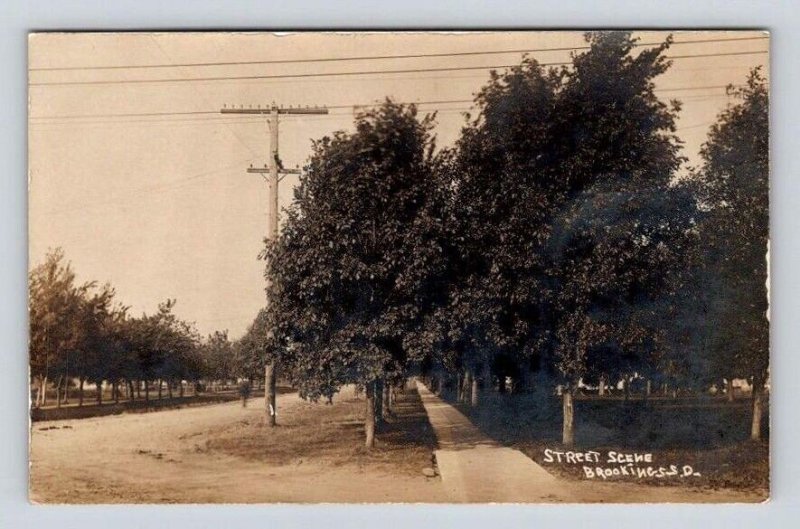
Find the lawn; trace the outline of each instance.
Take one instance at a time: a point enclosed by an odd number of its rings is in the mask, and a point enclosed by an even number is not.
[[[208,450],[221,452],[250,460],[280,465],[311,463],[336,466],[354,464],[418,477],[424,468],[433,466],[432,453],[436,446],[436,439],[416,389],[409,384],[403,393],[399,393],[392,415],[378,430],[375,449],[364,449],[364,428],[363,424],[365,400],[346,390],[335,397],[333,405],[303,402],[280,414],[278,427],[268,428],[260,418],[254,418],[209,432]]]
[[[606,456],[609,451],[650,453],[655,464],[689,465],[701,475],[691,480],[692,486],[715,489],[722,488],[764,492],[769,486],[768,415],[764,414],[763,441],[750,441],[750,399],[742,398],[730,403],[723,398],[700,397],[635,399],[631,400],[588,398],[583,397],[575,400],[576,450],[593,450]],[[458,403],[459,408],[481,429],[499,442],[519,449],[553,473],[571,479],[585,479],[582,464],[548,464],[544,450],[565,450],[561,442],[561,400],[552,396],[483,394],[477,409]],[[639,478],[638,482],[660,485],[675,485],[675,479]],[[630,479],[621,476],[608,479]]]

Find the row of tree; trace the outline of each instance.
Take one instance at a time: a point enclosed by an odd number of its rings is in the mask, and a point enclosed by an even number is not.
[[[625,32],[588,33],[589,50],[573,56],[571,67],[545,68],[531,58],[491,79],[476,96],[477,117],[469,117],[454,148],[436,150],[433,116],[418,117],[416,108],[390,102],[357,116],[354,129],[317,140],[278,240],[266,247],[269,309],[263,314],[263,348],[307,398],[331,397],[345,383],[367,388],[367,445],[373,445],[375,391],[423,367],[464,387],[495,384],[502,390],[510,377],[515,388],[563,386],[563,443],[574,443],[573,395],[580,383],[610,384],[636,377],[698,390],[725,379],[746,378],[754,384],[753,437],[760,435],[762,390],[768,370],[767,275],[768,105],[766,80],[754,69],[745,86],[730,91],[736,99],[712,127],[701,154],[703,165],[689,174],[679,172],[685,161],[675,127],[681,103],[659,99],[654,80],[671,66],[665,54],[671,42],[633,53],[637,41]]]
[[[77,380],[79,405],[83,404],[85,382],[94,385],[97,403],[102,404],[104,383],[111,386],[112,398],[117,401],[123,388],[128,398],[149,398],[154,382],[160,399],[164,386],[170,398],[177,387],[180,396],[184,397],[184,382],[194,383],[195,391],[201,381],[209,384],[240,379],[258,379],[262,372],[263,356],[258,335],[263,328],[258,317],[244,337],[234,342],[230,341],[226,332],[215,332],[203,341],[192,324],[178,318],[173,311],[175,300],[168,300],[160,305],[155,313],[132,317],[127,307],[115,302],[115,290],[109,285],[98,286],[95,282],[78,283],[71,265],[66,261],[62,250],[58,249],[46,255],[45,261],[31,271],[29,279],[30,351],[30,376],[35,389],[34,406],[46,405],[49,386],[55,388],[57,405],[65,401],[71,383]]]

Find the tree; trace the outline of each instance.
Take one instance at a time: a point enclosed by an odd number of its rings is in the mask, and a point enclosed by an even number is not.
[[[441,361],[464,371],[459,380],[469,380],[470,401],[476,405],[479,380],[490,386],[490,366],[507,368],[497,377],[500,382],[508,370],[520,377],[529,370],[543,339],[544,294],[546,290],[541,248],[548,231],[548,216],[556,199],[554,161],[551,156],[553,145],[558,139],[553,134],[558,93],[563,83],[564,71],[544,70],[535,60],[525,59],[522,64],[501,75],[493,72],[489,82],[476,96],[479,115],[462,130],[450,172],[453,192],[450,235],[455,241],[449,298],[448,358]]]
[[[658,364],[657,347],[661,339],[666,316],[676,305],[676,293],[684,280],[685,256],[697,239],[695,200],[693,196],[678,189],[668,188],[659,189],[647,188],[634,192],[613,191],[614,184],[599,184],[580,198],[557,220],[550,250],[558,287],[552,306],[555,324],[557,366],[568,386],[564,394],[564,411],[571,407],[571,392],[583,377],[604,375],[611,380],[625,380],[627,394],[631,374],[652,372]],[[574,438],[571,423],[564,421],[564,443],[569,444]]]
[[[227,331],[216,331],[208,336],[202,347],[203,359],[204,365],[203,374],[210,382],[229,380],[236,378],[236,371],[233,345],[229,340]]]
[[[170,299],[158,305],[158,311],[151,315],[143,314],[138,318],[131,319],[126,328],[128,344],[131,349],[138,374],[144,382],[145,390],[145,398],[148,402],[150,381],[158,380],[159,399],[162,394],[163,379],[167,379],[168,384],[179,378],[187,365],[198,365],[197,352],[199,337],[191,324],[176,317],[173,311],[176,301]],[[196,376],[200,373],[189,373]]]
[[[703,164],[697,175],[704,191],[703,200],[710,209],[708,221],[704,227],[708,250],[704,256],[706,269],[716,277],[714,293],[716,300],[713,316],[713,331],[709,345],[713,362],[724,376],[749,378],[753,387],[752,439],[760,439],[763,408],[763,390],[768,375],[769,353],[768,297],[767,286],[769,147],[768,86],[759,69],[753,69],[745,86],[739,88],[729,87],[728,92],[738,100],[719,115],[701,151]]]
[[[108,283],[97,289],[95,281],[76,285],[75,275],[69,263],[65,263],[63,250],[58,249],[48,253],[44,262],[31,270],[29,278],[30,298],[30,354],[31,378],[39,384],[34,406],[45,405],[48,380],[55,378],[58,406],[63,402],[71,377],[79,380],[79,405],[83,405],[85,381],[96,384],[98,405],[102,404],[103,382],[111,382],[113,400],[119,401],[119,385],[127,382],[129,396],[133,398],[133,381],[145,381],[145,397],[149,400],[149,382],[157,378],[161,395],[162,380],[166,380],[169,396],[176,382],[181,382],[181,397],[183,393],[182,380],[200,378],[199,338],[192,324],[181,320],[173,314],[175,300],[169,300],[159,305],[157,313],[136,318],[129,317],[128,308],[115,302],[116,291]]]
[[[500,380],[514,363],[520,379],[529,368],[556,372],[564,385],[564,442],[572,444],[572,394],[581,378],[593,376],[592,366],[605,365],[620,377],[654,363],[653,314],[655,304],[662,303],[678,277],[656,277],[662,266],[680,267],[679,251],[693,236],[695,203],[689,195],[671,187],[671,181],[683,160],[675,130],[678,102],[664,103],[655,96],[653,80],[670,66],[664,55],[672,40],[633,55],[636,40],[627,32],[587,33],[588,51],[573,56],[571,67],[545,69],[531,59],[501,75],[495,73],[476,99],[480,115],[465,128],[457,146],[453,190],[459,248],[457,282],[451,293],[451,313],[456,323],[454,342],[459,356],[455,363],[466,367],[475,387],[478,367],[494,366]]]
[[[432,115],[418,120],[415,107],[386,102],[380,108],[357,115],[354,133],[339,132],[313,143],[314,151],[277,244],[268,249],[270,286],[268,308],[283,362],[304,398],[330,397],[344,384],[352,383],[366,388],[367,406],[365,423],[367,447],[374,444],[376,385],[401,373],[421,352],[405,346],[404,334],[420,326],[433,289],[427,288],[443,259],[433,226],[440,222],[430,204],[438,181],[433,176],[435,164]]]
[[[244,335],[233,346],[233,354],[232,371],[236,376],[251,380],[259,380],[263,378],[266,356],[273,343],[272,337],[273,335],[268,318],[268,311],[262,308],[256,316]]]
[[[672,135],[678,104],[665,105],[654,95],[652,79],[665,71],[669,64],[662,55],[671,41],[635,56],[630,55],[636,41],[626,32],[587,33],[590,50],[574,57],[572,68],[545,69],[531,59],[501,75],[493,73],[489,83],[478,95],[479,116],[465,128],[459,141],[455,185],[461,262],[452,313],[463,318],[459,326],[467,345],[463,364],[505,366],[511,357],[519,366],[519,379],[531,366],[547,369],[556,339],[558,314],[551,309],[562,288],[557,262],[552,261],[554,223],[590,194],[625,192],[635,201],[637,188],[660,194],[681,162],[677,138]]]
[[[83,302],[87,292],[93,287],[93,283],[75,284],[75,275],[70,264],[64,262],[64,253],[60,248],[46,254],[44,263],[35,267],[29,274],[30,356],[31,376],[38,381],[38,390],[35,405],[46,405],[47,384],[51,377],[57,377],[57,401],[61,402],[61,384],[66,382],[69,371],[69,359],[73,356],[73,370],[76,360],[74,352],[81,338],[81,328],[79,324],[84,307]]]
[[[78,351],[80,369],[78,373],[80,386],[79,403],[82,404],[84,399],[83,388],[85,380],[95,383],[97,390],[97,403],[102,404],[102,384],[104,380],[114,381],[114,387],[116,391],[116,382],[128,372],[130,360],[128,353],[124,324],[127,313],[127,307],[116,307],[112,305],[115,292],[109,285],[105,285],[102,290],[91,297],[84,299],[80,321],[76,322],[81,330],[82,338],[79,342]]]

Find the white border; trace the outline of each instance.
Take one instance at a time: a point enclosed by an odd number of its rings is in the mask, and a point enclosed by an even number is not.
[[[798,70],[797,9],[791,0],[762,1],[754,0],[670,0],[543,1],[405,0],[401,2],[308,0],[278,1],[209,1],[121,0],[45,1],[3,0],[0,10],[0,56],[3,73],[0,83],[0,167],[0,343],[0,400],[4,412],[0,444],[0,524],[4,527],[68,528],[111,523],[115,529],[162,527],[196,529],[250,525],[254,527],[381,527],[452,527],[467,528],[552,527],[670,528],[675,527],[795,527],[800,493],[797,442],[800,438],[797,417],[799,358],[795,346],[800,340],[795,314],[800,314],[800,278],[794,269],[800,258],[800,178],[798,132],[800,117]],[[35,30],[176,30],[233,29],[237,30],[350,29],[566,29],[614,27],[641,29],[751,28],[772,31],[771,82],[772,94],[771,269],[772,365],[772,501],[766,505],[538,506],[163,506],[42,507],[27,504],[26,293],[27,248],[26,143],[26,33]]]

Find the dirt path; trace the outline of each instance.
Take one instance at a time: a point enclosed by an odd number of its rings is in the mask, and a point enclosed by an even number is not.
[[[502,446],[484,434],[461,412],[429,391],[421,382],[417,382],[417,387],[440,447],[435,453],[440,475],[449,501],[460,502],[536,503],[549,502],[645,503],[670,502],[714,503],[719,502],[746,502],[761,501],[756,495],[735,491],[714,491],[668,486],[650,486],[633,483],[615,483],[595,481],[573,481],[555,477],[518,450]]]
[[[352,465],[332,466],[308,461],[304,464],[270,465],[207,450],[207,441],[214,436],[214,431],[229,425],[256,418],[263,413],[260,399],[244,409],[238,402],[201,407],[75,420],[34,423],[31,436],[31,501],[47,503],[145,503],[154,502],[201,503],[333,502],[402,502],[443,501],[444,497],[440,481],[406,476],[394,476],[386,472]],[[278,418],[301,401],[296,394],[278,395]]]

